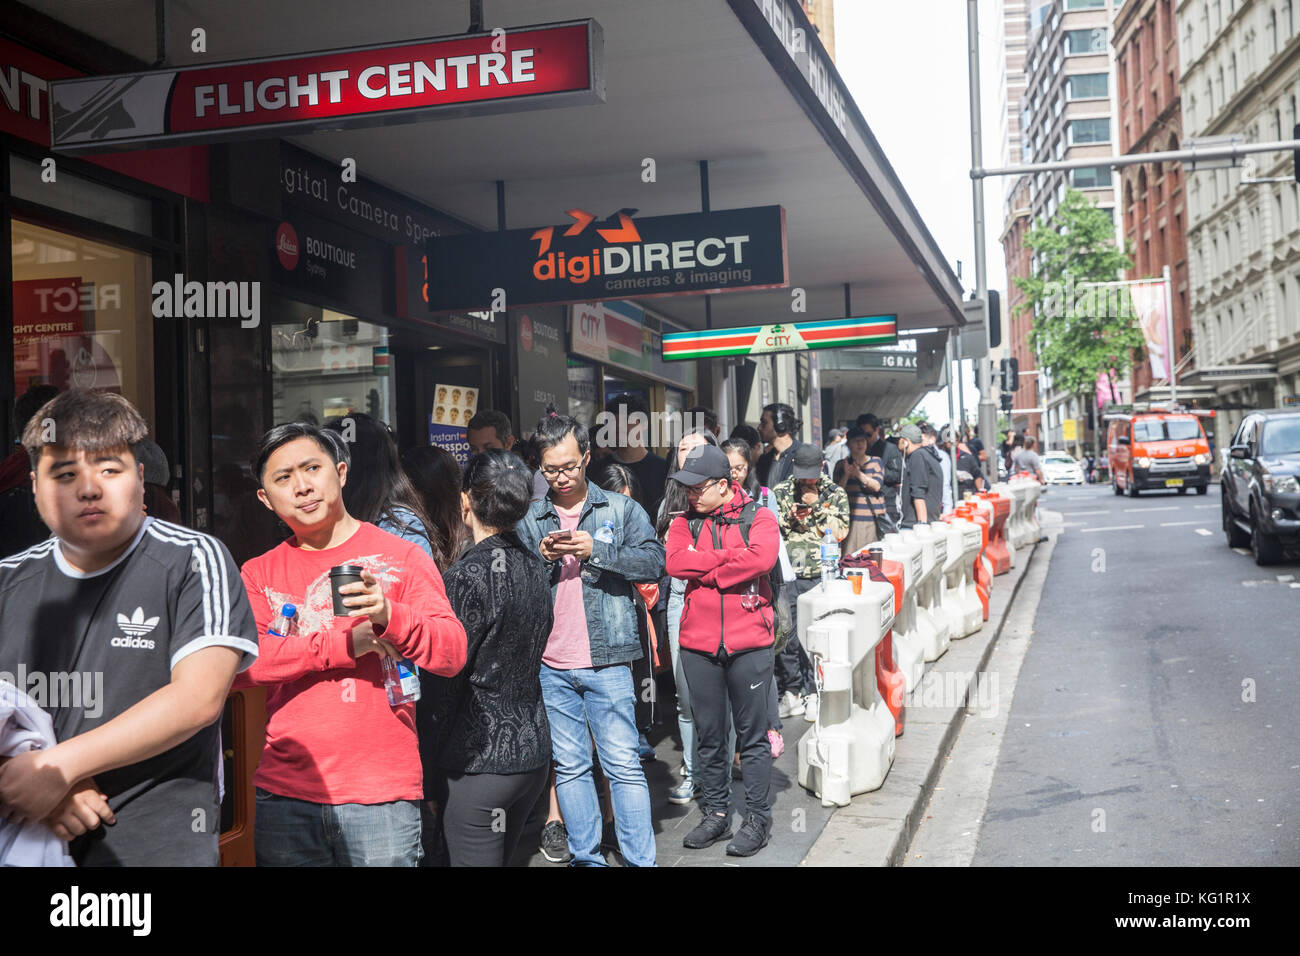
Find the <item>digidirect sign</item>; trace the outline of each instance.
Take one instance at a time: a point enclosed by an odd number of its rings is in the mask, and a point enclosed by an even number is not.
[[[569,210],[570,225],[440,237],[429,239],[429,300],[431,312],[507,308],[548,303],[570,303],[785,287],[788,283],[784,211],[780,205],[636,219],[623,210],[604,223],[580,209]]]
[[[120,75],[51,81],[52,148],[69,153],[152,144],[270,136],[320,126],[336,128],[414,121],[433,113],[460,115],[594,103],[604,99],[602,30],[593,19],[505,29],[502,34],[480,33],[299,55]]]
[[[896,315],[851,318],[665,334],[661,342],[664,361],[713,358],[717,357],[893,344],[897,341]]]

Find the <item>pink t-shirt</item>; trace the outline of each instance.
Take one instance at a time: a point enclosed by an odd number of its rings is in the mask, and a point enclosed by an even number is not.
[[[592,667],[588,629],[586,622],[581,576],[582,562],[572,555],[562,558],[560,578],[555,591],[553,627],[542,659],[547,666],[560,670],[568,670]],[[562,530],[577,530],[585,500],[571,510],[555,507]]]

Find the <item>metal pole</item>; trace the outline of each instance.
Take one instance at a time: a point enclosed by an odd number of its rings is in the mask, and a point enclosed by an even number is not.
[[[951,480],[952,495],[954,507],[961,503],[958,489],[957,472],[957,446],[960,436],[954,415],[954,391],[951,379],[953,365],[952,358],[954,350],[953,336],[949,335],[946,343],[945,356],[949,378],[947,390],[951,438],[949,445],[949,454],[951,462],[950,476]]]
[[[977,0],[967,0],[969,89],[971,136],[972,188],[976,282],[976,296],[984,304],[986,344],[990,333],[988,322],[988,301],[983,178],[976,173],[982,172],[982,123],[981,112]],[[985,447],[991,451],[997,450],[997,407],[988,360],[986,346],[986,357],[974,360],[985,363],[979,407],[979,432]]]
[[[1165,306],[1166,310],[1167,336],[1167,351],[1166,355],[1170,393],[1171,405],[1177,405],[1177,395],[1175,362],[1176,354],[1174,338],[1174,327],[1172,301],[1172,279],[1170,266],[1166,264],[1163,268]]]
[[[1127,154],[1119,156],[1100,156],[1082,159],[1057,161],[1018,166],[986,169],[976,166],[969,172],[972,179],[1027,175],[1039,172],[1065,171],[1082,168],[1103,167],[1119,168],[1146,163],[1170,163],[1174,162],[1190,164],[1189,172],[1204,171],[1224,167],[1222,161],[1227,160],[1236,166],[1236,161],[1251,154],[1273,152],[1292,152],[1300,148],[1300,139],[1256,143],[1243,143],[1140,154]],[[1216,162],[1213,166],[1203,166],[1198,170],[1197,163]]]

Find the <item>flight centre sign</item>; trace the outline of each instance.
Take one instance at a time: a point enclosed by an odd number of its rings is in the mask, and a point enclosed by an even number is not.
[[[588,302],[785,287],[788,283],[784,209],[778,205],[635,219],[623,210],[602,223],[581,209],[568,210],[572,224],[474,234],[434,237],[428,241],[430,310],[436,312],[511,308],[528,305]]]
[[[596,103],[604,100],[603,34],[596,20],[573,21],[306,54],[128,74],[55,80],[49,86],[52,149],[67,153],[275,136],[319,128],[347,128],[409,122],[435,115],[456,116]]]

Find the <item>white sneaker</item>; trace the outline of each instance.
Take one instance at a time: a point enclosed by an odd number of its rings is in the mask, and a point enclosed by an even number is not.
[[[819,710],[819,697],[817,693],[811,693],[802,698],[802,703],[801,710],[805,719],[811,723],[817,721]]]
[[[805,704],[801,698],[791,691],[786,691],[780,697],[778,712],[780,717],[784,719],[788,717],[800,715],[805,713]]]

